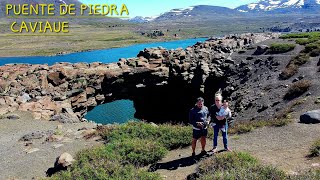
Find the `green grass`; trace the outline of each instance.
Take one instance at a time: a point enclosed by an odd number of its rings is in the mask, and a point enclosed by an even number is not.
[[[128,122],[128,123],[118,126],[111,131],[104,132],[102,135],[108,142],[117,140],[128,139],[136,138],[149,140],[156,141],[163,145],[165,147],[170,150],[181,147],[185,147],[190,145],[190,139],[192,136],[192,128],[188,126],[177,125],[165,124],[157,126],[152,125],[147,123],[135,122]]]
[[[315,38],[319,39],[320,37],[320,32],[307,32],[305,33],[293,33],[280,36],[280,38],[285,39],[291,39],[302,38],[306,38],[310,39]]]
[[[180,147],[184,147],[190,145],[192,135],[192,131],[191,127],[165,124],[163,125],[155,126],[151,124],[140,122],[129,122],[121,125],[99,127],[98,130],[99,134],[107,141],[107,144],[97,148],[80,151],[76,158],[77,161],[67,170],[54,175],[51,179],[161,179],[159,174],[145,171],[140,168],[154,163],[162,159],[169,150]]]
[[[272,44],[271,45],[269,51],[271,53],[275,54],[288,52],[294,49],[297,46],[294,44],[284,44],[278,43],[274,43]]]
[[[263,127],[279,127],[287,125],[292,122],[292,119],[290,118],[280,118],[278,119],[274,118],[276,119],[266,120],[260,120],[242,121],[238,121],[234,123],[233,127],[229,128],[228,131],[229,134],[241,134],[250,132],[254,130],[255,129]]]
[[[320,139],[319,139],[315,141],[310,148],[309,153],[310,151],[310,156],[313,157],[319,157],[320,155]]]
[[[286,177],[284,172],[273,167],[269,166],[262,165],[258,160],[247,153],[241,152],[235,152],[233,153],[221,153],[217,155],[202,161],[199,166],[195,175],[199,179],[209,180],[214,179],[259,179],[263,180],[272,179],[285,179]]]
[[[267,180],[271,179],[276,180],[315,180],[320,179],[320,169],[310,170],[301,174],[297,175],[286,175],[284,171],[272,166],[262,164],[260,161],[253,157],[249,154],[245,152],[231,152],[227,153],[220,153],[215,156],[211,157],[200,162],[199,166],[195,174],[193,174],[194,179],[207,180],[215,180],[226,179],[230,180],[239,179],[256,179]]]

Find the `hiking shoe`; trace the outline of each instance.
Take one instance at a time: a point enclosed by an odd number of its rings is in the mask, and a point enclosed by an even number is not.
[[[212,151],[213,153],[217,152],[217,147],[213,147]]]
[[[226,148],[225,151],[231,152],[233,151],[229,148]]]
[[[203,150],[202,152],[201,150],[201,155],[206,155],[207,153],[207,151]]]

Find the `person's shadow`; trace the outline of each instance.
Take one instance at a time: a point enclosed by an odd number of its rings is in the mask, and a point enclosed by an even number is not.
[[[213,152],[209,150],[207,154],[201,154],[197,155],[194,157],[191,156],[182,158],[167,162],[163,163],[157,163],[150,166],[148,170],[150,172],[154,172],[158,170],[158,169],[175,170],[179,168],[180,167],[186,167],[191,166],[195,164],[201,160],[205,159],[212,156],[217,153],[223,152],[225,150],[221,150],[213,154]]]

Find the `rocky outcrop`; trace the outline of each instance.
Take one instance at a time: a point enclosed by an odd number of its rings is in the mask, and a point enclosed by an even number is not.
[[[225,87],[228,94],[234,91],[234,87],[230,86],[229,76],[238,72],[236,68],[246,66],[246,62],[237,65],[229,56],[239,49],[277,36],[277,34],[245,34],[237,36],[228,36],[223,39],[211,39],[203,43],[199,43],[185,49],[168,50],[161,47],[144,49],[135,58],[121,59],[116,63],[106,64],[98,63],[59,63],[52,66],[45,65],[13,64],[0,67],[0,102],[1,106],[0,113],[11,112],[15,110],[31,111],[36,119],[54,120],[66,123],[80,122],[84,114],[99,104],[110,102],[119,99],[133,99],[137,111],[136,116],[142,119],[164,119],[173,120],[181,118],[181,114],[185,114],[193,104],[194,99],[198,96],[212,97],[212,92]],[[246,70],[250,71],[249,65]]]

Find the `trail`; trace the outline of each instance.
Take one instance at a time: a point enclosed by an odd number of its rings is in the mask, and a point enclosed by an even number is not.
[[[283,170],[288,173],[293,173],[303,171],[309,169],[317,163],[320,164],[319,160],[307,158],[311,144],[318,138],[320,138],[320,124],[314,124],[308,125],[295,122],[287,126],[281,127],[265,127],[251,131],[253,132],[240,135],[229,136],[229,145],[233,151],[245,151],[249,153],[260,160],[262,163],[275,166]],[[198,164],[201,159],[195,161],[190,158],[191,152],[191,147],[187,147],[187,148],[170,151],[166,157],[154,167],[158,173],[165,179],[186,179],[187,176],[195,172]],[[222,150],[223,147],[221,134],[219,134],[218,150]],[[212,140],[208,139],[206,149],[208,152],[212,147]],[[201,150],[199,141],[197,147],[197,155]]]

